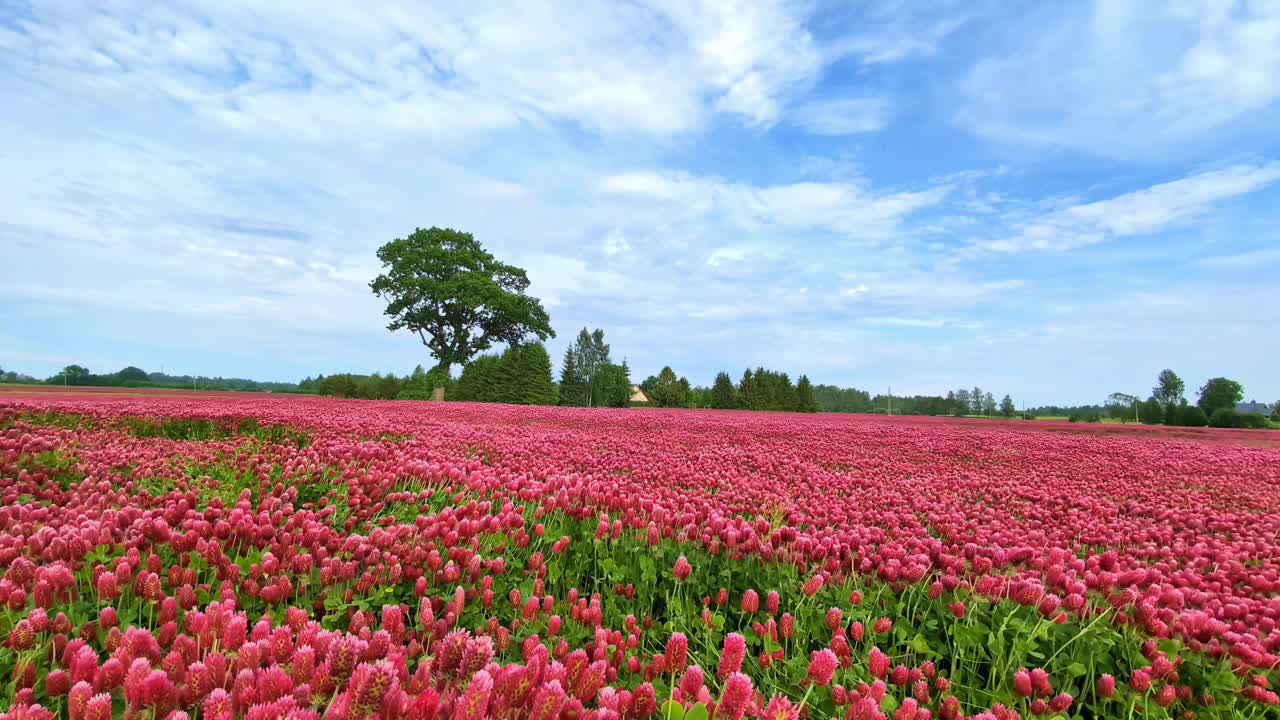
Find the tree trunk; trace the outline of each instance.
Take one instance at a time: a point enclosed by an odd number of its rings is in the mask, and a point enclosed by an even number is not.
[[[438,371],[438,377],[443,378],[449,378],[449,375],[452,363],[441,361],[437,365],[432,372]],[[445,401],[445,386],[438,386],[433,388],[431,400],[436,401]]]

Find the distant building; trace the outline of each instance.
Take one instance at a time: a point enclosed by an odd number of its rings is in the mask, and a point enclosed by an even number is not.
[[[1272,414],[1273,410],[1273,406],[1268,404],[1251,401],[1237,404],[1235,408],[1238,413],[1255,413],[1268,416]]]
[[[629,402],[638,403],[648,402],[648,398],[638,386],[633,385],[631,389],[632,393]]]

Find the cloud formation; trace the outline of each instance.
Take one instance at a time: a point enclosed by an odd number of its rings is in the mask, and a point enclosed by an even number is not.
[[[403,372],[428,359],[414,337],[390,335],[367,282],[378,270],[374,249],[423,225],[472,231],[494,253],[525,268],[560,332],[553,355],[581,325],[600,326],[640,376],[669,364],[698,383],[758,363],[833,383],[927,391],[978,383],[1031,402],[1081,400],[1147,384],[1154,342],[1195,373],[1238,374],[1251,393],[1280,395],[1262,358],[1275,357],[1275,333],[1253,333],[1219,288],[1263,305],[1274,279],[1280,144],[1272,131],[1280,98],[1280,12],[1274,2],[1040,4],[1017,10],[989,2],[710,2],[465,3],[135,2],[18,4],[0,8],[1,161],[0,298],[9,310],[0,331],[6,367],[49,374],[70,361],[102,370],[127,365],[284,379],[338,370]],[[1085,345],[1109,360],[1085,360],[1072,378],[1052,369]],[[1208,347],[1244,348],[1226,369]]]

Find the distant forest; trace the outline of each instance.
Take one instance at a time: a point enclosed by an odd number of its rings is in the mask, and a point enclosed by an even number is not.
[[[1163,370],[1148,401],[1126,393],[1112,393],[1104,404],[1017,408],[1009,394],[997,401],[993,394],[978,387],[951,390],[945,395],[892,395],[830,385],[812,385],[804,374],[794,383],[786,373],[760,368],[746,370],[736,384],[727,372],[718,373],[711,387],[695,386],[668,367],[633,386],[626,360],[614,364],[602,331],[583,329],[565,354],[558,383],[553,377],[553,365],[541,342],[526,343],[495,354],[482,354],[463,364],[459,379],[419,366],[409,375],[340,373],[306,378],[297,383],[148,372],[134,366],[101,375],[74,363],[45,380],[0,367],[0,383],[111,387],[192,389],[313,394],[347,398],[380,400],[431,399],[443,387],[445,400],[595,407],[626,407],[631,406],[1007,418],[1060,418],[1074,422],[1133,421],[1154,424],[1231,427],[1268,427],[1266,415],[1280,416],[1280,403],[1264,406],[1265,412],[1238,412],[1233,408],[1244,397],[1240,384],[1225,378],[1213,378],[1201,388],[1195,405],[1183,398],[1183,383],[1172,370]]]

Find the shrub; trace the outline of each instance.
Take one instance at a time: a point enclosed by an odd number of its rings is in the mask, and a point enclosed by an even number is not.
[[[1244,427],[1244,422],[1241,414],[1231,408],[1218,408],[1212,412],[1209,418],[1209,426],[1217,428],[1240,428]]]
[[[1178,408],[1176,425],[1187,427],[1203,427],[1208,424],[1208,420],[1203,410],[1197,406],[1191,405],[1185,405]]]
[[[1241,416],[1245,428],[1252,429],[1268,429],[1270,425],[1266,416],[1258,413],[1243,413]]]

